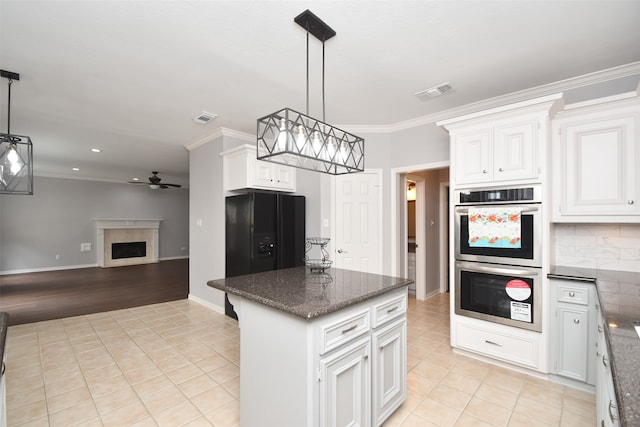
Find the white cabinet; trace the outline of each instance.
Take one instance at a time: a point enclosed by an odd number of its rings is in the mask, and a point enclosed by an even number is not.
[[[553,125],[554,144],[553,167],[554,192],[553,220],[559,222],[640,222],[640,170],[637,166],[640,162],[640,102],[637,97],[619,101],[568,110],[559,114]]]
[[[370,426],[371,408],[371,396],[370,338],[368,337],[320,359],[322,381],[320,397],[320,426],[326,427],[339,426]]]
[[[540,124],[538,120],[526,120],[521,123],[499,123],[490,127],[456,135],[453,142],[456,168],[455,180],[456,184],[463,184],[530,179],[538,177],[537,149],[537,134]]]
[[[561,94],[556,94],[443,121],[436,123],[450,132],[452,147],[451,156],[452,160],[451,173],[455,184],[462,185],[512,181],[542,181],[545,148],[550,126],[550,119],[561,104]]]
[[[289,192],[295,192],[296,188],[296,177],[295,168],[289,166],[258,160],[256,157],[256,147],[251,145],[246,144],[222,153],[223,159],[223,187],[225,191],[230,191],[248,189],[258,189]]]
[[[405,287],[329,314],[309,320],[297,317],[242,297],[228,295],[239,316],[241,354],[240,363],[240,421],[242,426],[285,426],[330,427],[380,425],[405,401],[407,394],[406,329],[407,289]]]
[[[604,333],[604,320],[600,314],[598,322],[597,357],[597,373],[596,396],[597,425],[603,427],[616,427],[620,426],[619,415],[617,408],[617,401],[613,381],[609,360],[609,354]]]
[[[402,404],[406,397],[406,373],[407,369],[406,360],[406,320],[402,319],[381,328],[372,334],[373,364],[374,374],[372,402],[374,419],[374,425],[379,426]]]
[[[596,304],[595,285],[587,283],[554,279],[550,280],[551,304],[550,366],[552,373],[574,380],[593,385],[596,383],[595,360],[596,347],[595,343],[596,331]]]
[[[536,332],[505,326],[460,316],[455,316],[455,336],[453,346],[468,351],[492,358],[501,360],[529,368],[540,370],[539,355],[540,351],[539,347],[540,334]]]

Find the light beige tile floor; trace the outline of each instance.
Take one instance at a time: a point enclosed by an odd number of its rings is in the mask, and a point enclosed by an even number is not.
[[[10,327],[8,331],[7,354],[7,402],[9,426],[183,426],[237,426],[239,422],[239,330],[236,322],[193,302],[183,300],[162,304]],[[595,401],[592,395],[454,354],[449,347],[448,296],[438,296],[426,302],[410,299],[408,319],[408,398],[404,405],[385,423],[385,427],[438,426],[595,426]]]

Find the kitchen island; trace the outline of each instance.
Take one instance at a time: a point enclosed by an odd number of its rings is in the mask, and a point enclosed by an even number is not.
[[[412,280],[332,268],[322,272],[312,272],[306,267],[293,268],[209,281],[208,285],[226,292],[238,315],[240,331],[240,421],[242,427],[274,425],[295,427],[308,426],[379,425],[402,404],[406,397],[406,328],[407,288]]]

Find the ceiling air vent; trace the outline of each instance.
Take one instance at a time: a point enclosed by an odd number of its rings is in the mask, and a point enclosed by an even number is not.
[[[198,123],[205,124],[213,120],[218,117],[218,115],[211,113],[203,111],[203,112],[194,118],[194,122]]]
[[[453,90],[453,88],[449,82],[447,82],[415,93],[415,96],[422,98],[432,98],[437,97]]]

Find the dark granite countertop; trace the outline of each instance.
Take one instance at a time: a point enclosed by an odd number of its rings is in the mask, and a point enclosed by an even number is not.
[[[608,342],[613,377],[622,425],[627,427],[640,426],[640,339],[634,329],[634,322],[640,321],[640,273],[592,269],[573,268],[553,266],[547,278],[584,281],[595,283],[601,307],[605,320],[605,336]]]
[[[207,285],[234,295],[237,295],[304,319],[311,319],[328,314],[411,284],[413,280],[407,279],[333,268],[327,269],[324,273],[312,272],[306,267],[290,268],[209,281]]]
[[[4,359],[4,353],[5,349],[6,339],[8,324],[9,314],[5,312],[0,312],[0,364],[2,364]],[[4,366],[0,366],[0,368],[4,373]]]

